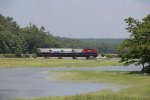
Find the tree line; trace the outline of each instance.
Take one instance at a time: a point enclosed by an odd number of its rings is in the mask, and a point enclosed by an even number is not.
[[[118,54],[118,49],[117,49],[119,45],[124,39],[118,39],[106,38],[94,39],[90,38],[82,39],[84,38],[76,39],[71,39],[67,38],[63,37],[65,38],[60,37],[56,37],[56,39],[62,48],[63,47],[78,48],[96,48],[98,52],[100,52],[102,54]]]
[[[39,28],[36,25],[32,24],[28,24],[30,25],[24,28],[20,28],[18,24],[17,26],[16,20],[15,22],[12,17],[5,17],[1,15],[0,16],[0,54],[10,53],[13,54],[30,53],[35,53],[37,48],[40,47],[46,48],[51,47],[56,47],[59,45],[56,42],[55,38],[47,32],[45,32],[45,28],[43,26]]]
[[[1,14],[0,15],[0,54],[27,54],[36,53],[36,49],[39,48],[95,48],[101,53],[118,53],[117,48],[117,47],[123,39],[76,39],[54,36],[45,30],[44,26],[38,27],[34,24],[29,23],[29,25],[23,28],[22,28],[18,25],[16,21],[14,21],[12,17],[6,17]]]

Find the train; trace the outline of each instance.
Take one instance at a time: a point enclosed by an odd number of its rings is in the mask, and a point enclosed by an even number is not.
[[[92,58],[96,58],[98,55],[98,53],[96,49],[94,48],[89,48],[79,49],[65,48],[37,48],[37,54],[36,52],[37,57],[56,57],[60,58],[65,57],[72,57],[73,59],[77,59],[77,57],[86,57],[86,59]]]

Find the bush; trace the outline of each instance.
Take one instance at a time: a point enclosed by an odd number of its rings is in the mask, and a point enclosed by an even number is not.
[[[16,54],[15,53],[16,57],[22,58],[24,56],[21,54]]]
[[[26,58],[30,58],[30,54],[23,54],[23,57]]]
[[[0,54],[0,58],[5,58],[3,57],[10,58],[30,58],[30,54]]]
[[[37,55],[35,54],[32,55],[33,58],[37,58]]]
[[[106,55],[102,53],[101,56],[104,57]]]
[[[4,58],[4,55],[2,54],[0,54],[0,58]]]
[[[150,73],[150,66],[147,66],[143,68],[142,71],[144,73]]]
[[[3,54],[4,57],[9,58],[16,58],[17,57],[16,54]]]
[[[63,57],[58,57],[58,59],[63,59]]]
[[[117,58],[120,57],[116,54],[106,54],[104,55],[108,58]]]

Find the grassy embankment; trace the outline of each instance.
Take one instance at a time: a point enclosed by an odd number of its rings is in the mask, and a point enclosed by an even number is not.
[[[90,67],[105,66],[112,66],[123,65],[117,61],[120,61],[117,59],[113,59],[105,60],[107,59],[93,60],[80,60],[64,59],[53,59],[37,58],[0,58],[0,68],[9,67],[7,68],[16,67]]]
[[[125,72],[112,72],[94,71],[60,71],[51,73],[49,74],[53,74],[56,78],[63,80],[80,81],[84,81],[102,83],[110,83],[117,86],[120,86],[121,89],[117,92],[113,92],[112,90],[108,89],[106,89],[102,91],[98,91],[94,93],[83,94],[79,95],[70,96],[60,97],[49,97],[41,98],[23,99],[10,99],[13,100],[150,100],[150,77],[148,76],[144,76],[141,74]]]

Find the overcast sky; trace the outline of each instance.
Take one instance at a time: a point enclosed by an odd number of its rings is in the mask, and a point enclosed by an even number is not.
[[[124,19],[129,17],[133,17],[137,19],[141,19],[147,15],[150,14],[150,0],[0,0],[0,13],[5,16],[9,16],[14,18],[21,27],[27,26],[30,22],[39,26],[44,26],[46,30],[53,34],[55,36],[67,37],[78,38],[125,38],[129,36],[129,32],[128,34],[125,29],[126,25],[124,21]]]

